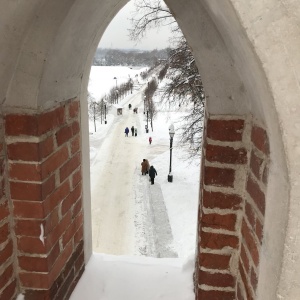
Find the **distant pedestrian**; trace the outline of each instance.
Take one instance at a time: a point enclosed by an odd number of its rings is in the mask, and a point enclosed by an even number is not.
[[[149,137],[149,143],[151,146],[152,141],[152,137]]]
[[[148,160],[146,159],[145,158],[146,166],[146,174],[148,174],[149,173],[150,165]]]
[[[154,180],[156,175],[157,175],[157,171],[156,170],[152,165],[149,170],[149,175],[151,182],[152,186],[154,184]]]
[[[127,126],[125,129],[125,136],[128,137],[129,129]]]
[[[148,172],[148,168],[149,162],[145,159],[144,158],[141,164],[141,169],[142,175],[146,175]]]
[[[131,128],[132,136],[134,136],[134,130],[135,130],[133,125]]]
[[[137,136],[137,128],[134,128],[135,136]]]

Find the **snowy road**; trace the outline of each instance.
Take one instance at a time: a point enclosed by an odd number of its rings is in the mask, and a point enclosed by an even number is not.
[[[97,174],[92,174],[94,185],[92,188],[92,212],[93,248],[95,252],[99,252],[120,255],[134,253],[134,238],[135,234],[134,221],[134,207],[135,203],[133,187],[134,179],[136,175],[136,171],[140,169],[141,154],[146,144],[142,142],[139,133],[141,130],[138,115],[133,113],[132,109],[128,111],[128,106],[124,104],[123,115],[117,117],[115,123],[110,130],[110,138],[103,141],[101,148],[95,160],[93,169],[97,170]],[[129,127],[133,126],[138,128],[138,137],[132,137],[130,132],[129,137],[124,137],[124,130],[126,126]],[[134,108],[142,103],[141,93],[131,96],[130,102]],[[107,153],[106,156],[101,153]]]

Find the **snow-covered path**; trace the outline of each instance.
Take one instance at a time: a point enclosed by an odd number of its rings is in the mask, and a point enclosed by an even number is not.
[[[129,137],[125,137],[124,128],[133,126],[138,128],[138,135],[141,130],[138,115],[129,110],[127,105],[124,105],[122,116],[117,116],[115,122],[110,131],[110,138],[104,140],[101,149],[97,155],[93,169],[97,171],[97,174],[92,174],[94,177],[92,189],[92,219],[93,241],[93,248],[95,252],[107,253],[117,255],[134,254],[134,238],[135,234],[134,225],[134,197],[133,184],[135,172],[140,165],[142,148],[147,144],[143,144],[139,136],[133,137],[130,132]],[[137,93],[128,99],[133,107],[139,106],[141,100],[141,93]]]

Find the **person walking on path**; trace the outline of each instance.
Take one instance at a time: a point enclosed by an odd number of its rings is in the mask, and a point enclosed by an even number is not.
[[[137,136],[137,128],[134,128],[135,136]]]
[[[150,166],[149,162],[146,158],[145,160],[146,164],[146,173],[144,174],[148,174]]]
[[[132,136],[134,136],[134,132],[135,130],[133,125],[131,128]]]
[[[152,137],[149,137],[149,143],[151,146],[152,141]]]
[[[152,165],[149,170],[149,176],[151,180],[151,183],[153,186],[155,177],[157,175],[157,171],[156,170]]]
[[[128,137],[129,129],[127,126],[125,129],[125,136]]]
[[[143,160],[141,164],[141,169],[142,175],[146,175],[148,171],[148,167],[149,163],[148,160],[144,159]]]

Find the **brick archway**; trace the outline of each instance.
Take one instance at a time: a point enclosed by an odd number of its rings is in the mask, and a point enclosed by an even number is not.
[[[203,153],[202,175],[200,184],[199,223],[195,289],[197,299],[275,299],[276,294],[291,300],[300,290],[300,283],[290,284],[292,278],[297,278],[300,272],[295,266],[299,259],[299,241],[288,238],[299,233],[297,225],[299,188],[297,153],[299,135],[297,124],[299,101],[298,72],[291,72],[290,65],[296,66],[299,59],[297,47],[299,29],[295,24],[293,2],[275,5],[273,0],[265,0],[262,9],[259,0],[244,4],[231,0],[200,0],[174,1],[166,0],[192,48],[202,76],[208,98]],[[13,299],[19,291],[26,292],[26,299],[60,299],[69,295],[80,275],[91,253],[91,244],[88,153],[86,90],[92,58],[100,38],[109,22],[126,1],[108,0],[95,0],[47,1],[37,4],[20,3],[16,6],[6,0],[2,4],[0,38],[3,46],[0,56],[0,96],[2,100],[1,155],[2,198],[0,204],[0,299]],[[291,35],[283,34],[288,27]],[[257,22],[259,15],[265,22]],[[284,61],[292,62],[288,67]]]

